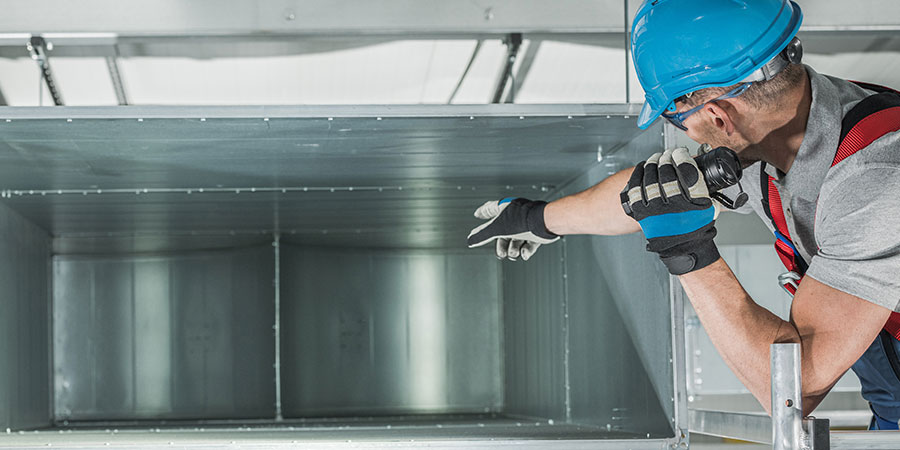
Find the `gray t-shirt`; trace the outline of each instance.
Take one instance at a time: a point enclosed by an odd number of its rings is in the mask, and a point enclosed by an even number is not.
[[[807,67],[812,89],[812,102],[805,135],[797,156],[787,174],[782,173],[770,165],[766,166],[767,173],[774,177],[781,197],[789,232],[795,245],[809,266],[807,275],[834,288],[896,311],[900,311],[900,131],[889,133],[831,168],[839,142],[842,117],[861,100],[873,93],[845,80],[822,75]],[[774,228],[762,208],[760,185],[761,163],[746,168],[741,182],[750,199],[740,212],[756,212],[770,229]],[[734,188],[725,192],[734,195]]]

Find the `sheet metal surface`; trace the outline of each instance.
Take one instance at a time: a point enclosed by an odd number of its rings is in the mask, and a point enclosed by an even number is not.
[[[441,252],[325,249],[283,245],[281,268],[282,385],[284,417],[308,417],[338,415],[373,415],[403,412],[477,412],[500,411],[502,405],[500,305],[498,266],[496,259],[464,251]]]
[[[49,300],[49,270],[50,238],[48,234],[27,221],[4,205],[0,205],[0,430],[47,426],[51,419]]]
[[[371,426],[349,423],[317,427],[305,427],[294,423],[206,428],[198,428],[192,425],[150,429],[74,430],[51,430],[12,436],[0,441],[0,448],[44,447],[63,448],[136,448],[159,449],[188,448],[194,449],[245,448],[260,449],[283,448],[323,449],[355,448],[375,449],[392,448],[445,450],[504,449],[626,450],[671,450],[672,442],[658,439],[644,439],[634,434],[610,432],[591,427],[566,424],[552,424],[504,419],[483,419],[464,421],[436,419],[431,424],[423,423],[418,424],[395,418],[389,426],[379,423]]]
[[[97,256],[58,256],[53,259],[55,413],[57,420],[176,418],[221,418],[274,417],[273,255],[271,246],[204,253],[113,257]]]
[[[506,406],[509,413],[550,418],[560,421],[606,427],[614,431],[635,432],[652,437],[672,437],[673,402],[667,396],[663,402],[659,394],[672,396],[672,370],[668,359],[671,347],[671,332],[668,326],[668,278],[663,270],[645,262],[642,237],[634,236],[607,238],[570,236],[557,243],[543,246],[529,262],[502,262],[504,303]],[[640,341],[632,327],[646,327],[648,323],[661,323],[664,328],[655,332],[641,328],[635,332],[651,332],[652,336]],[[619,271],[641,267],[640,278],[629,277],[609,282],[607,276],[623,277]],[[647,283],[651,278],[650,287],[612,291],[625,285]],[[650,346],[651,355],[641,355],[638,345]],[[636,302],[622,309],[620,302]]]
[[[567,377],[567,327],[564,271],[563,266],[563,245],[545,245],[527,262],[502,261],[503,287],[503,301],[505,384],[506,411],[511,414],[546,418],[564,422],[570,417],[569,381]]]
[[[488,106],[406,107],[248,107],[0,108],[0,189],[7,196],[3,201],[58,237],[123,237],[183,234],[250,234],[277,230],[298,235],[300,241],[327,244],[347,242],[389,247],[457,247],[467,230],[475,224],[470,212],[484,200],[516,194],[538,197],[597,163],[599,148],[606,154],[617,150],[638,134],[630,106],[540,106],[494,105]]]
[[[658,390],[667,393],[672,391],[672,381],[663,377],[672,375],[669,359],[650,359],[646,366],[636,346],[640,341],[630,333],[604,273],[611,266],[641,268],[643,253],[614,253],[606,250],[614,244],[604,241],[620,241],[618,245],[625,247],[634,244],[634,249],[643,250],[643,241],[630,236],[614,237],[571,236],[565,239],[565,261],[569,346],[569,384],[571,392],[571,415],[574,422],[609,426],[612,430],[641,433],[656,438],[673,437],[671,418],[673,400],[659,398]],[[645,307],[655,310],[652,317],[644,318],[648,322],[664,322],[668,312],[667,282],[660,286],[667,290],[657,296],[643,294],[640,289],[635,289],[618,300],[622,302],[646,303]],[[657,353],[665,353],[666,348],[671,348],[670,330],[666,328],[655,334]],[[624,280],[624,283],[652,283],[651,278],[665,279],[657,273],[638,272],[641,281]],[[653,378],[657,379],[661,386],[654,386]]]
[[[612,238],[593,238],[582,245],[590,245],[590,253],[585,253],[583,264],[572,266],[575,273],[589,267],[594,267],[593,273],[584,275],[586,280],[600,276],[609,290],[609,298],[617,308],[628,337],[636,350],[636,355],[649,379],[666,417],[674,417],[674,389],[672,360],[673,356],[669,282],[668,273],[655,254],[645,251],[646,241],[641,233],[629,235]],[[661,133],[648,132],[643,134],[630,143],[629,147],[611,156],[562,189],[560,195],[572,194],[593,185],[616,171],[631,166],[663,148],[664,142]]]

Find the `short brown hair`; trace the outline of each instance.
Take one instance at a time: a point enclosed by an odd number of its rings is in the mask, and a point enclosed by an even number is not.
[[[755,82],[740,96],[744,101],[757,108],[764,109],[768,105],[772,104],[772,99],[780,98],[788,91],[801,83],[802,77],[806,72],[803,65],[791,63],[771,80]],[[691,107],[705,103],[735,88],[738,84],[725,87],[715,87],[702,89],[682,98],[685,104]]]

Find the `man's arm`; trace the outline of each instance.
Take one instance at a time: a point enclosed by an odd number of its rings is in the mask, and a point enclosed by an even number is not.
[[[634,168],[628,168],[609,177],[592,187],[582,192],[559,199],[548,204],[544,211],[544,219],[548,230],[559,235],[583,234],[606,235],[617,235],[633,233],[641,230],[639,224],[633,219],[624,213],[619,195],[626,184]]]
[[[865,351],[875,339],[891,313],[888,309],[830,287],[808,276],[804,278],[793,300],[790,322],[786,322],[754,302],[741,286],[728,266],[721,259],[708,267],[682,275],[680,279],[707,333],[731,369],[770,414],[770,343],[800,342],[802,357],[802,386],[804,415],[809,414],[821,401],[838,380]]]
[[[479,247],[495,241],[495,252],[498,258],[514,260],[521,258],[526,261],[535,253],[540,245],[555,242],[560,235],[581,234],[615,235],[633,233],[641,229],[636,221],[624,213],[619,195],[633,169],[626,169],[607,178],[585,191],[549,203],[518,198],[509,198],[498,201],[488,201],[475,211],[475,217],[486,221],[472,230],[467,239],[469,248]]]

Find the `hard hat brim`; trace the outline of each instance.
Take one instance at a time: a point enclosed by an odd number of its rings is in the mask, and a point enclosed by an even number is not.
[[[662,114],[664,107],[657,110],[650,105],[651,102],[645,101],[643,105],[642,109],[638,117],[637,124],[640,129],[646,129]]]

